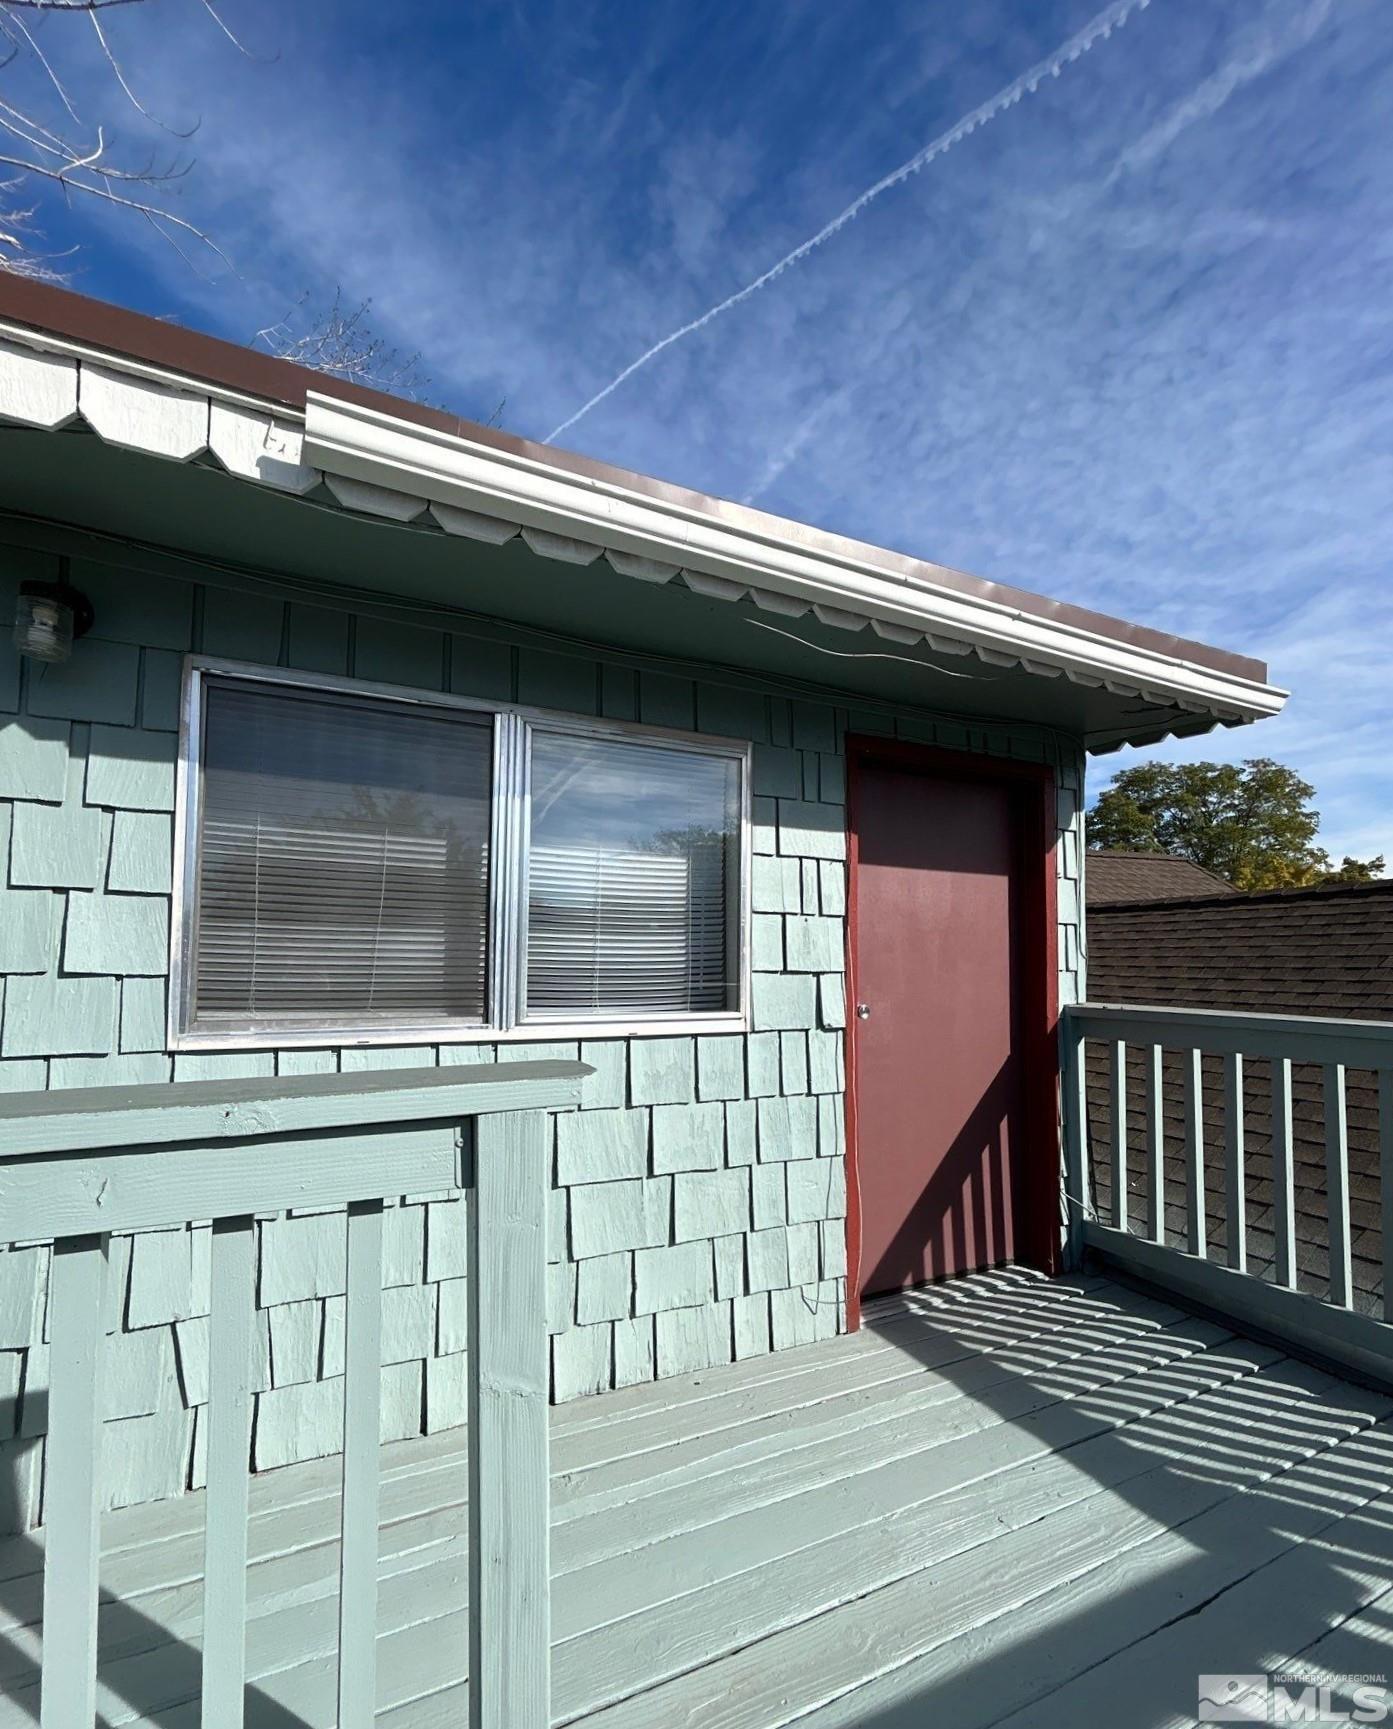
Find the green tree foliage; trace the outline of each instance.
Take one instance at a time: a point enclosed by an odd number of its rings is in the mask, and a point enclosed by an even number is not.
[[[1345,855],[1340,866],[1331,868],[1323,872],[1320,881],[1327,883],[1358,883],[1371,881],[1381,878],[1385,871],[1385,860],[1382,854],[1368,860],[1359,860]]]
[[[1240,888],[1248,891],[1370,880],[1383,875],[1384,859],[1357,860],[1346,856],[1339,867],[1333,866],[1328,853],[1315,842],[1320,816],[1310,805],[1315,790],[1291,769],[1270,759],[1253,759],[1239,765],[1204,762],[1183,765],[1147,764],[1118,773],[1087,817],[1088,844],[1094,848],[1163,852],[1186,857]]]

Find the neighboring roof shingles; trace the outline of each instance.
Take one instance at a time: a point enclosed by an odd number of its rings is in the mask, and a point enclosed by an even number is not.
[[[1221,878],[1190,860],[1167,853],[1114,850],[1091,850],[1086,854],[1085,869],[1086,903],[1089,907],[1190,899],[1238,892]]]
[[[1145,1004],[1393,1022],[1393,880],[1371,883],[1135,906],[1091,907],[1088,914],[1088,992],[1091,1002]],[[1376,1310],[1383,1289],[1377,1081],[1373,1073],[1350,1069],[1346,1074],[1352,1251],[1356,1307]],[[1316,1065],[1293,1066],[1293,1153],[1299,1286],[1320,1295],[1328,1289],[1323,1075]],[[1270,1064],[1251,1060],[1244,1067],[1247,1242],[1250,1271],[1270,1275],[1273,1255]],[[1210,1255],[1227,1251],[1222,1059],[1204,1059],[1205,1191]],[[1182,1244],[1187,1220],[1180,1057],[1168,1052],[1165,1061],[1165,1221],[1168,1241]],[[1092,1041],[1086,1067],[1095,1202],[1100,1217],[1110,1217],[1108,1063],[1105,1046]],[[1148,1228],[1144,1164],[1147,1094],[1143,1052],[1132,1049],[1128,1061],[1128,1187],[1131,1228]]]
[[[1163,904],[1089,907],[1088,995],[1093,1002],[1143,1003],[1283,1014],[1393,1020],[1393,879],[1373,883],[1244,895],[1227,891],[1208,899],[1191,898]]]

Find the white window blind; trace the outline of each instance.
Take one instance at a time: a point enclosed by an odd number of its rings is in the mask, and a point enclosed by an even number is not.
[[[739,1008],[741,767],[734,758],[678,748],[537,731],[532,738],[525,1010],[531,1018],[627,1017],[727,1011]]]
[[[190,1025],[197,1029],[325,1028],[483,1021],[487,1018],[488,851],[492,750],[492,718],[460,711],[210,678],[205,683]]]

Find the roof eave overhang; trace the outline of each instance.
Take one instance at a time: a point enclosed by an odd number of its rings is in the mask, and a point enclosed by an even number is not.
[[[879,568],[872,561],[832,556],[801,544],[791,523],[787,534],[731,526],[702,511],[435,430],[312,391],[307,397],[303,460],[330,474],[548,535],[573,543],[577,563],[604,553],[627,573],[662,582],[678,575],[768,604],[782,597],[793,611],[811,608],[824,623],[872,629],[893,641],[920,642],[949,653],[976,652],[984,661],[1134,697],[1232,725],[1278,714],[1288,693],[1274,686],[1013,608]],[[1089,740],[1095,748],[1112,749],[1124,739]],[[1139,741],[1146,727],[1126,729],[1129,740]]]
[[[423,422],[416,411],[316,388],[319,377],[198,335],[174,331],[191,348],[239,363],[191,370],[186,356],[165,353],[169,327],[119,312],[152,335],[143,357],[0,319],[0,419],[53,430],[82,422],[104,442],[179,462],[210,460],[240,479],[284,494],[330,496],[338,509],[501,545],[520,532],[535,555],[580,567],[602,558],[616,573],[648,583],[676,583],[699,594],[849,631],[864,631],[941,656],[973,655],[985,664],[1106,693],[1119,701],[1080,730],[1085,747],[1096,752],[1257,720],[1281,711],[1288,693],[1268,683],[1261,663],[1006,588],[816,529],[512,440]],[[299,402],[264,397],[264,368],[293,373]],[[241,369],[252,362],[261,370],[244,381]],[[79,298],[53,291],[64,307]],[[114,310],[82,301],[97,314]]]

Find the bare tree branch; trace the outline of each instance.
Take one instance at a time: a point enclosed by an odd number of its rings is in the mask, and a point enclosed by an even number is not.
[[[402,353],[374,331],[369,320],[371,300],[365,300],[350,310],[338,288],[328,308],[311,308],[309,293],[303,294],[283,320],[256,332],[251,344],[276,356],[383,392],[422,401],[431,381],[422,373],[420,352]]]
[[[65,13],[88,13],[117,6],[125,6],[144,3],[144,0],[6,0],[7,9],[15,11],[24,10],[34,12]]]
[[[74,107],[65,88],[39,44],[21,17],[17,15],[8,16],[0,15],[0,26],[15,45],[12,58],[20,52],[20,44],[14,32],[23,37],[23,43],[38,60],[71,118],[80,124],[81,118]]]
[[[55,156],[61,157],[64,153],[63,141],[58,135],[40,126],[29,117],[0,100],[0,128],[33,148],[47,151]]]
[[[267,58],[255,55],[228,26],[210,0],[200,0],[201,6],[224,36],[246,57],[254,60]],[[272,59],[279,58],[277,55],[268,57]]]
[[[132,106],[144,117],[162,129],[182,138],[191,137],[198,127],[198,121],[185,131],[181,131],[156,118],[141,102],[132,89],[102,27],[98,11],[92,10],[87,15],[105,58],[121,89]]]
[[[197,129],[175,127],[158,117],[143,100],[99,14],[113,7],[145,4],[148,0],[0,0],[0,71],[21,70],[26,62],[37,68],[39,97],[28,102],[13,94],[0,99],[0,176],[0,242],[0,270],[60,282],[62,255],[43,252],[36,222],[40,188],[56,189],[69,204],[77,193],[143,219],[194,270],[210,254],[232,270],[226,254],[195,221],[177,213],[169,201],[175,186],[193,167],[193,159],[176,155],[162,160],[152,148],[144,162],[109,146],[107,129],[86,124],[54,49],[73,40],[65,23],[43,35],[29,23],[66,14],[87,17],[107,73],[125,102],[141,120],[182,141]],[[429,381],[422,375],[419,354],[403,354],[372,329],[367,300],[352,309],[336,291],[332,304],[311,316],[306,293],[282,321],[257,333],[252,345],[342,378],[419,400]],[[211,0],[195,2],[237,51],[256,59],[226,23]]]
[[[96,158],[102,147],[99,143],[98,152],[89,158],[75,161],[71,166],[58,169],[0,152],[0,166],[18,170],[21,177],[32,175],[60,184],[65,188],[82,192],[145,217],[157,233],[194,268],[192,258],[174,243],[170,230],[182,231],[215,255],[232,271],[233,266],[227,255],[198,225],[156,204],[123,194],[115,187],[122,180],[144,181],[143,176],[128,176],[101,167]],[[0,268],[15,270],[18,266],[3,252],[4,240],[0,240]],[[105,177],[101,183],[93,184],[80,177],[85,173],[96,173]],[[25,274],[37,274],[27,269]]]
[[[49,280],[56,274],[53,259],[39,254],[34,249],[32,227],[34,211],[30,208],[3,208],[5,201],[15,196],[19,189],[19,180],[0,181],[0,252],[8,251],[14,260],[8,267],[12,273],[39,280]]]
[[[158,118],[141,98],[98,14],[111,8],[145,4],[148,0],[0,0],[0,51],[0,71],[15,71],[28,60],[43,77],[37,102],[0,99],[0,170],[9,170],[10,178],[0,184],[0,269],[61,281],[54,255],[42,252],[34,186],[57,187],[68,201],[75,192],[127,211],[143,219],[194,268],[210,255],[231,270],[227,256],[197,223],[171,209],[166,196],[194,165],[191,157],[161,161],[152,149],[143,164],[112,151],[103,127],[88,131],[54,49],[69,42],[68,25],[58,25],[41,40],[29,20],[84,14],[94,34],[105,66],[124,100],[142,120],[183,141],[197,131],[197,121],[186,130]],[[198,7],[239,51],[255,59],[226,23],[211,0],[195,0]],[[57,98],[42,114],[42,84]],[[178,242],[192,242],[191,252]]]

